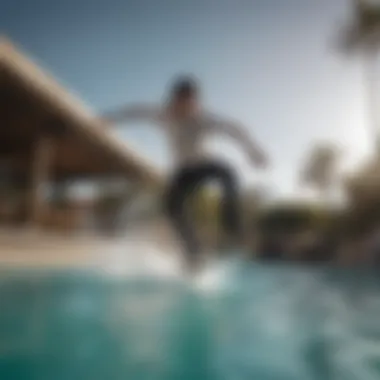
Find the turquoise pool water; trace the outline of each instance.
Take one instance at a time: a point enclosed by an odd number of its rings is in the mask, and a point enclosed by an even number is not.
[[[151,380],[224,379],[293,380],[322,379],[363,380],[380,378],[380,280],[376,274],[362,271],[342,271],[321,268],[315,269],[252,265],[239,268],[220,289],[209,292],[195,289],[180,281],[145,279],[113,279],[87,272],[40,273],[23,271],[15,272],[3,271],[0,276],[0,379],[76,380],[111,380],[126,379]]]

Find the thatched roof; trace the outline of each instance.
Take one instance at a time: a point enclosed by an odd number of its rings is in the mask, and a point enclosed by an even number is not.
[[[161,183],[161,176],[148,162],[110,133],[97,118],[91,110],[83,105],[81,101],[70,94],[51,76],[41,69],[17,49],[7,39],[3,38],[0,41],[0,79],[1,83],[0,98],[0,117],[2,124],[0,131],[0,161],[11,160],[13,167],[18,169],[22,172],[27,170],[30,158],[27,154],[37,133],[47,133],[54,137],[54,156],[52,166],[52,176],[59,178],[64,177],[71,178],[113,175],[124,175],[130,178],[156,184]]]

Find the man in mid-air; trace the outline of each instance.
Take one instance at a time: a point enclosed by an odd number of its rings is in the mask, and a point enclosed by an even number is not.
[[[214,133],[227,135],[238,141],[247,153],[250,160],[256,167],[264,167],[267,163],[267,159],[264,153],[239,124],[213,114],[203,109],[201,105],[200,89],[195,79],[188,77],[181,77],[174,81],[169,93],[168,103],[161,105],[131,105],[109,113],[102,118],[107,122],[143,121],[152,122],[162,127],[169,140],[173,154],[173,171],[165,194],[164,201],[166,212],[184,244],[187,270],[193,271],[199,268],[202,248],[196,237],[184,206],[189,197],[205,182],[216,180],[221,183],[223,192],[222,201],[222,224],[227,234],[229,246],[233,247],[241,241],[242,235],[242,229],[239,211],[239,201],[238,186],[235,176],[235,171],[219,160],[211,158],[203,149],[203,143],[206,136]]]

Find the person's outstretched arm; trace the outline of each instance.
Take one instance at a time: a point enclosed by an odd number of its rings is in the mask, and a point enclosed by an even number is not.
[[[151,105],[138,104],[134,105],[130,105],[122,107],[121,108],[104,113],[101,117],[103,121],[110,123],[131,122],[136,121],[140,121],[155,122],[159,120],[161,112],[159,107]]]
[[[259,145],[246,131],[244,127],[240,124],[236,122],[214,115],[208,114],[206,117],[207,124],[211,131],[224,134],[234,139],[245,149],[251,160],[255,165],[260,166],[266,166],[268,163],[268,159],[266,155]]]

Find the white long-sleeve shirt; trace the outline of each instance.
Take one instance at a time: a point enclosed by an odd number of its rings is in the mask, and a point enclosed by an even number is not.
[[[209,134],[224,134],[238,141],[252,159],[256,157],[258,161],[262,156],[261,150],[257,146],[250,137],[238,123],[231,121],[205,111],[201,111],[191,117],[184,119],[177,119],[170,114],[165,108],[161,107],[146,105],[137,105],[123,108],[120,110],[106,114],[104,119],[112,122],[139,121],[155,123],[163,128],[167,135],[174,155],[174,167],[178,167],[185,166],[204,161],[209,158],[207,153],[203,150],[204,140]]]

